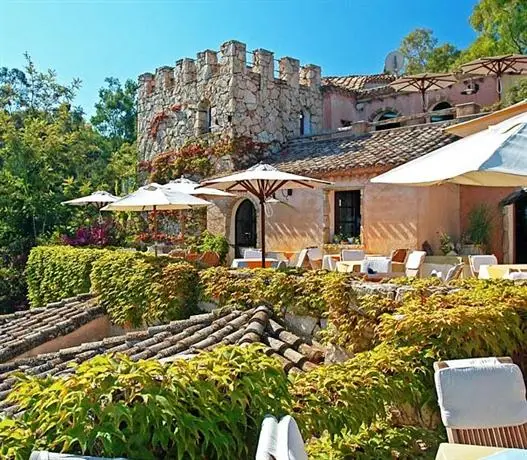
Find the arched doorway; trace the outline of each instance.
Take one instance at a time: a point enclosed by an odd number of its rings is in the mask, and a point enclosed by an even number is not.
[[[241,202],[236,211],[235,218],[235,258],[243,257],[243,252],[245,248],[252,248],[256,247],[257,240],[256,227],[256,210],[253,204],[249,199],[246,199]]]
[[[437,104],[432,108],[430,116],[431,120],[431,122],[436,122],[449,120],[454,119],[454,115],[452,114],[448,114],[436,115],[435,116],[433,112],[447,109],[452,108],[451,104],[446,101],[444,101]]]
[[[383,112],[382,112],[376,117],[375,121],[379,122],[382,121],[386,121],[394,119],[399,117],[399,115],[396,111],[388,110]],[[402,125],[398,122],[388,123],[374,126],[376,131],[397,128]]]

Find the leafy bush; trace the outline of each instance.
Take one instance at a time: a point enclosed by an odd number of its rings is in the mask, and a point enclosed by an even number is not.
[[[278,361],[265,355],[258,345],[245,347],[224,346],[190,360],[178,360],[170,364],[163,364],[154,360],[134,362],[124,356],[100,356],[80,365],[74,374],[65,379],[57,378],[20,377],[21,381],[8,398],[24,411],[20,418],[0,420],[0,456],[4,459],[26,459],[33,449],[48,449],[56,451],[100,456],[151,459],[198,459],[253,458],[259,427],[266,413],[281,414],[283,405],[288,405],[287,379]]]
[[[364,426],[356,433],[345,430],[335,437],[330,435],[326,432],[319,438],[314,438],[307,446],[307,452],[310,460],[346,460],[350,459],[365,460],[375,459],[382,460],[405,459],[409,460],[418,459],[434,459],[439,443],[444,441],[444,435],[435,431],[412,426],[395,427],[385,422],[377,422],[369,426]]]
[[[13,267],[2,267],[0,264],[0,314],[12,312],[14,308],[24,303],[26,298],[27,286],[22,272]]]
[[[201,235],[201,240],[198,246],[198,250],[201,252],[215,252],[219,255],[221,263],[224,263],[229,250],[229,244],[227,239],[222,235],[215,235],[207,231],[206,231]]]
[[[96,262],[91,273],[91,278],[94,292],[100,296],[100,302],[105,308],[112,322],[118,325],[130,325],[136,327],[146,324],[151,324],[157,321],[168,321],[182,318],[187,316],[195,309],[200,291],[199,277],[196,269],[187,262],[175,262],[171,263],[169,259],[155,257],[133,252],[110,252]]]
[[[96,246],[103,247],[111,245],[115,245],[118,243],[117,236],[117,231],[114,223],[110,220],[103,222],[97,222],[91,225],[78,227],[72,236],[66,234],[61,237],[63,243],[72,246]]]
[[[38,246],[31,250],[26,268],[26,273],[29,300],[32,307],[41,307],[48,303],[90,291],[90,273],[94,262],[110,251],[102,249],[75,248],[66,246]]]
[[[200,273],[205,298],[216,301],[221,306],[237,304],[245,305],[249,307],[264,303],[270,304],[279,312],[287,311],[301,315],[324,316],[332,303],[346,302],[350,291],[347,275],[333,272],[288,270],[280,271],[269,269],[254,269],[238,270],[234,271],[219,267],[205,270]]]

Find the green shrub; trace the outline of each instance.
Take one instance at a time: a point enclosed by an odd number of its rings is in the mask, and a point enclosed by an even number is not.
[[[9,398],[24,411],[20,418],[0,420],[0,455],[2,459],[27,459],[31,450],[42,449],[88,455],[150,459],[226,459],[253,458],[260,424],[267,413],[281,414],[283,405],[288,406],[287,378],[278,361],[265,355],[257,345],[245,347],[224,346],[190,360],[178,360],[170,364],[163,364],[153,360],[134,362],[124,356],[100,356],[80,365],[74,374],[66,378],[51,378],[23,377]]]
[[[431,430],[411,426],[395,427],[385,422],[377,422],[369,426],[364,426],[356,433],[345,430],[337,436],[331,436],[326,432],[319,438],[313,438],[307,445],[307,452],[310,460],[348,460],[352,459],[363,460],[384,460],[403,459],[407,460],[420,459],[434,459],[440,442],[445,442],[443,431]]]
[[[201,236],[199,245],[198,246],[198,250],[201,252],[215,252],[219,255],[221,263],[224,263],[229,250],[229,244],[227,239],[222,235],[215,235],[205,230]]]
[[[14,308],[24,303],[26,299],[27,287],[22,271],[12,267],[4,267],[0,266],[0,314],[12,312]]]
[[[249,307],[265,303],[272,305],[277,312],[288,311],[299,315],[324,316],[328,310],[330,304],[348,302],[350,288],[348,275],[339,273],[320,271],[309,271],[291,270],[281,271],[270,269],[245,269],[233,271],[221,267],[204,270],[200,274],[205,299],[216,301],[221,306],[239,304]]]
[[[102,257],[94,263],[91,278],[94,292],[100,296],[100,302],[105,308],[112,322],[118,325],[129,325],[135,327],[160,321],[169,321],[186,317],[195,310],[200,290],[199,277],[196,269],[189,263],[180,261],[174,262],[167,258],[149,256],[141,253],[119,252],[111,252]]]
[[[294,412],[299,424],[303,429],[304,436],[320,436],[326,429],[330,434],[335,435],[346,429],[357,432],[363,424],[370,424],[380,417],[386,417],[390,406],[412,404],[420,400],[424,390],[423,377],[428,372],[421,366],[419,350],[413,347],[395,348],[383,344],[371,351],[360,353],[342,364],[335,364],[320,367],[310,372],[295,376],[291,388]]]
[[[75,248],[67,246],[38,246],[31,250],[26,268],[26,273],[29,300],[32,307],[41,307],[48,303],[90,291],[90,273],[94,262],[111,251],[108,250],[81,248]]]

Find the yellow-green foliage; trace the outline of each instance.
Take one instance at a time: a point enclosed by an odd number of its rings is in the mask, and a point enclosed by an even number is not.
[[[158,258],[137,253],[123,252],[111,252],[100,258],[93,266],[91,277],[94,292],[100,296],[100,302],[105,308],[113,323],[119,325],[141,326],[143,323],[150,324],[156,321],[169,321],[186,317],[195,309],[199,296],[200,288],[198,272],[191,264],[182,261],[174,262],[166,258]]]
[[[200,273],[204,294],[206,298],[214,300],[221,306],[236,304],[252,306],[262,303],[267,303],[273,306],[277,312],[287,311],[302,315],[321,316],[326,313],[331,303],[346,302],[350,291],[349,279],[347,275],[339,273],[329,273],[322,271],[306,271],[296,270],[280,271],[268,269],[238,270],[234,271],[219,267],[205,270]]]
[[[402,459],[406,460],[421,459],[434,459],[439,443],[445,440],[441,432],[434,431],[412,426],[395,427],[383,421],[367,426],[363,426],[356,433],[345,430],[336,436],[331,436],[326,432],[319,438],[313,438],[307,445],[307,452],[310,460],[347,460],[351,459],[364,460],[385,460]]]
[[[162,364],[154,360],[134,362],[124,356],[99,356],[79,366],[76,373],[66,379],[23,377],[9,398],[25,411],[20,418],[0,420],[0,458],[26,460],[32,450],[45,449],[62,452],[111,457],[123,456],[138,459],[234,459],[253,458],[259,427],[266,413],[281,414],[283,406],[288,404],[287,378],[278,361],[265,355],[256,344],[246,347],[224,346],[190,360],[178,360],[170,364]]]
[[[320,367],[308,373],[295,375],[291,389],[295,416],[307,436],[319,436],[326,430],[331,434],[335,435],[346,429],[356,432],[363,424],[370,424],[379,417],[386,416],[388,407],[412,402],[419,398],[423,390],[423,376],[427,371],[421,366],[419,350],[413,347],[397,348],[381,345],[371,351],[360,353],[344,363]]]
[[[39,246],[32,249],[27,263],[26,272],[28,287],[28,296],[32,307],[41,307],[48,303],[90,291],[90,274],[92,265],[95,261],[111,251],[99,249],[75,248],[68,246]]]

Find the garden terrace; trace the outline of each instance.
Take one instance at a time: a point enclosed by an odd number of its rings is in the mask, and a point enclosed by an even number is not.
[[[104,310],[98,303],[91,299],[91,294],[84,294],[49,304],[45,307],[37,308],[26,311],[21,311],[6,315],[0,316],[0,363],[30,354],[48,351],[55,351],[64,346],[71,346],[72,340],[79,340],[84,335],[90,336],[88,325],[98,319],[104,317]],[[82,334],[85,327],[87,334]]]
[[[4,401],[15,381],[11,374],[16,371],[23,371],[26,375],[47,376],[64,376],[74,372],[73,364],[79,364],[98,355],[109,353],[124,353],[134,360],[145,359],[156,359],[166,363],[179,358],[189,358],[201,351],[209,351],[220,345],[262,343],[268,356],[274,356],[280,360],[286,372],[291,373],[312,370],[324,360],[324,348],[316,343],[299,337],[287,330],[273,318],[272,310],[264,305],[244,311],[224,309],[220,312],[195,315],[185,320],[173,321],[168,324],[153,326],[147,329],[107,338],[54,352],[12,361],[0,365],[0,411],[8,413],[13,412],[14,408]]]

